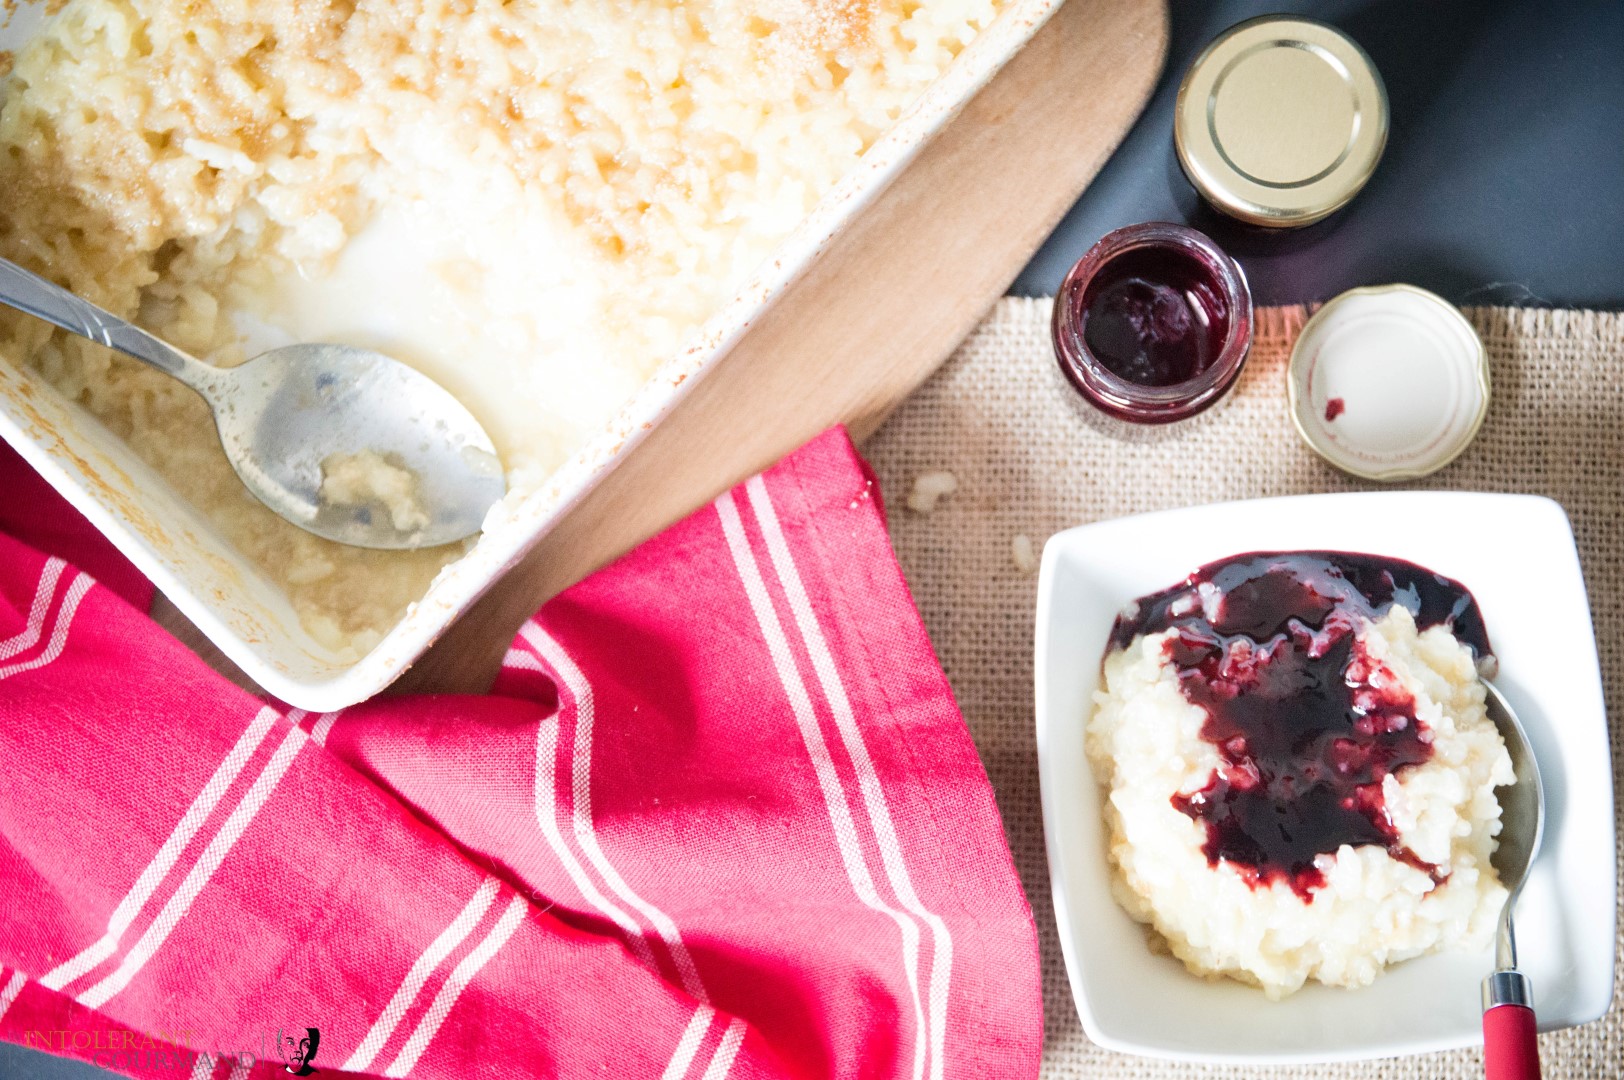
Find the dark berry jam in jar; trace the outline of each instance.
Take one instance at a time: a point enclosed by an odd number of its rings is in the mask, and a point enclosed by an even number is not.
[[[1241,267],[1204,234],[1179,224],[1150,222],[1115,230],[1098,241],[1069,272],[1056,296],[1052,322],[1053,340],[1059,367],[1072,387],[1087,401],[1110,416],[1134,423],[1162,424],[1191,417],[1215,403],[1234,383],[1249,350],[1252,333],[1252,299]]]

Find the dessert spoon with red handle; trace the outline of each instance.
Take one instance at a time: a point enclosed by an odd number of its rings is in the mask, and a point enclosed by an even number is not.
[[[1516,778],[1515,784],[1499,789],[1503,827],[1492,862],[1508,892],[1499,920],[1496,947],[1496,970],[1483,981],[1482,990],[1485,1076],[1489,1080],[1539,1080],[1540,1071],[1531,980],[1518,969],[1513,914],[1529,870],[1538,855],[1542,841],[1545,815],[1544,791],[1536,759],[1525,729],[1508,702],[1497,688],[1485,680],[1487,713],[1502,735],[1512,761]]]

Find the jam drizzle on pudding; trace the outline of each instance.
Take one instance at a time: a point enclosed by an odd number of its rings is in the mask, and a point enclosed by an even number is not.
[[[1205,566],[1174,588],[1143,598],[1115,621],[1111,644],[1124,649],[1136,636],[1174,630],[1165,647],[1185,697],[1207,714],[1200,734],[1217,748],[1223,764],[1200,790],[1172,796],[1173,806],[1205,826],[1208,863],[1229,862],[1253,888],[1283,880],[1307,903],[1326,880],[1315,859],[1347,845],[1377,845],[1441,883],[1446,874],[1402,845],[1383,798],[1382,779],[1432,757],[1432,732],[1415,715],[1415,701],[1393,672],[1369,655],[1356,634],[1397,603],[1411,612],[1419,629],[1445,625],[1485,663],[1493,656],[1476,601],[1461,584],[1401,560],[1338,552],[1250,553]]]

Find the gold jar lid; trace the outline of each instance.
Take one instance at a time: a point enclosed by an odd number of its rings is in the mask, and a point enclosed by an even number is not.
[[[1262,226],[1297,227],[1317,221],[1345,205],[1369,180],[1382,154],[1388,134],[1388,104],[1384,86],[1368,54],[1341,31],[1311,19],[1286,16],[1266,16],[1237,24],[1219,37],[1193,62],[1182,82],[1176,103],[1175,145],[1182,168],[1195,188],[1218,209],[1238,219]]]

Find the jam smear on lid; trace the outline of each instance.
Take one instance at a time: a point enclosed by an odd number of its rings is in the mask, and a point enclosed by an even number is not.
[[[1445,625],[1484,662],[1493,655],[1480,612],[1470,592],[1457,582],[1402,560],[1352,553],[1320,551],[1244,554],[1203,567],[1175,587],[1139,600],[1113,627],[1112,644],[1123,649],[1138,635],[1174,630],[1165,647],[1185,696],[1207,715],[1200,734],[1218,749],[1222,764],[1200,790],[1172,796],[1173,806],[1205,826],[1208,863],[1229,862],[1254,887],[1283,880],[1307,903],[1326,882],[1314,859],[1347,846],[1377,845],[1441,883],[1445,875],[1401,844],[1382,795],[1382,779],[1432,757],[1432,732],[1415,716],[1415,701],[1390,670],[1368,654],[1356,634],[1397,603],[1411,612],[1419,629]]]

